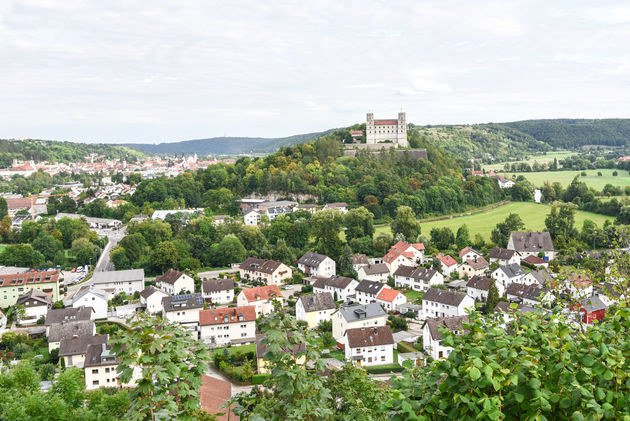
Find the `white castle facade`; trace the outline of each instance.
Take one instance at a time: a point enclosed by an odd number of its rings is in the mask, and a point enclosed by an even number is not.
[[[398,119],[393,119],[375,120],[373,113],[367,113],[366,130],[366,144],[374,144],[386,142],[391,142],[393,147],[394,146],[408,147],[406,116],[405,112],[398,112]]]

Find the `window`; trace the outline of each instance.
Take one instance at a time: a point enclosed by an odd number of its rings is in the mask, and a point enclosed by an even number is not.
[[[97,369],[92,369],[92,374],[98,374],[99,370]]]
[[[385,361],[385,356],[381,356],[381,361]]]
[[[92,384],[94,385],[92,386],[98,386],[99,384],[99,380],[93,380]]]
[[[110,372],[110,368],[108,367],[105,368],[105,373],[109,373]]]

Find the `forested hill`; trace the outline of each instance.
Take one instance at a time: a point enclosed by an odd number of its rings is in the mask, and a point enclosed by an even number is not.
[[[297,144],[309,142],[313,140],[331,133],[337,129],[330,129],[325,131],[291,136],[282,138],[220,137],[155,144],[126,144],[125,146],[131,147],[152,153],[161,154],[179,154],[183,153],[187,154],[210,155],[233,155],[259,153],[272,153],[284,146],[292,146]]]
[[[140,151],[131,149],[126,147],[103,144],[92,144],[61,141],[39,140],[30,139],[20,140],[14,140],[0,139],[0,168],[5,168],[11,165],[13,159],[55,162],[76,162],[85,160],[91,153],[111,159],[125,159],[130,162],[135,162],[136,159],[147,154]]]

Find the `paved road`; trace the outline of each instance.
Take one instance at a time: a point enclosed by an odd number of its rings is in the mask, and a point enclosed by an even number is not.
[[[203,272],[199,272],[198,275],[201,279],[207,278],[208,279],[213,279],[218,278],[220,273],[237,273],[239,269],[225,269],[223,270],[216,270]]]

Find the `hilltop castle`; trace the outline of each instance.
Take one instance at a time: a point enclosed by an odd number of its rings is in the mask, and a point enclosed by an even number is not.
[[[408,147],[407,135],[406,114],[405,112],[398,112],[398,119],[375,120],[373,114],[374,113],[367,113],[366,130],[366,144],[374,144],[386,142],[391,142],[394,147],[400,146],[403,147]]]

